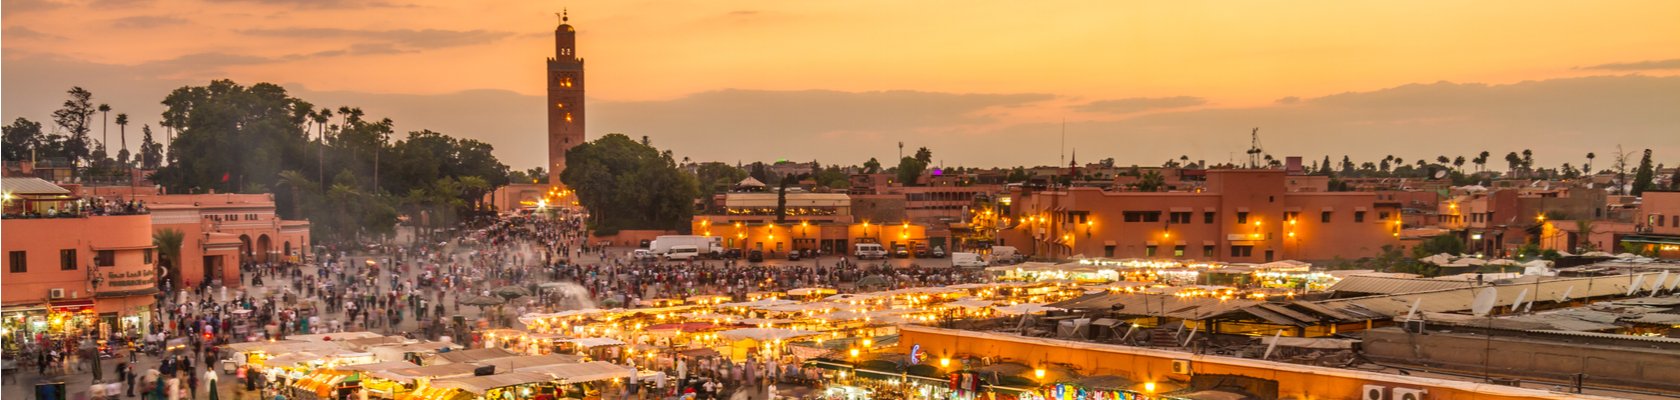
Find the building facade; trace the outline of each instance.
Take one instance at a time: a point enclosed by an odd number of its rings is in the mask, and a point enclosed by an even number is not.
[[[11,343],[28,343],[34,333],[57,334],[141,330],[148,324],[158,289],[157,249],[153,246],[151,217],[142,209],[94,203],[98,200],[83,198],[74,190],[34,178],[5,178],[5,217],[0,222],[0,252],[6,255],[1,320]]]
[[[168,274],[166,278],[178,287],[186,287],[207,283],[238,287],[241,283],[240,266],[250,263],[295,263],[307,261],[312,253],[310,222],[280,218],[272,194],[154,194],[143,192],[132,193],[123,188],[100,187],[88,189],[92,194],[104,198],[144,202],[149,210],[154,231],[174,230],[181,233],[183,237],[179,260],[160,260]]]
[[[584,60],[577,54],[576,29],[568,23],[569,18],[564,11],[560,16],[561,20],[555,31],[555,56],[547,59],[547,103],[548,114],[549,183],[560,186],[559,176],[565,167],[565,153],[585,140],[585,103]]]
[[[1366,257],[1378,254],[1384,245],[1399,245],[1400,209],[1395,203],[1379,202],[1375,194],[1367,192],[1293,192],[1284,169],[1224,169],[1207,171],[1205,186],[1196,191],[1172,192],[1115,192],[1082,187],[1036,191],[1017,189],[1010,194],[1006,219],[997,235],[1000,245],[1014,246],[1035,257],[1058,259],[1074,256],[1122,258],[1169,258],[1242,262],[1267,262],[1286,259],[1311,260]]]

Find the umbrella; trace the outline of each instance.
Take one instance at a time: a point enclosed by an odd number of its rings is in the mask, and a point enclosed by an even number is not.
[[[511,299],[517,297],[531,295],[530,291],[520,286],[503,286],[493,290],[492,293],[505,299]]]
[[[496,297],[486,296],[474,296],[465,300],[461,301],[461,304],[485,307],[483,306],[499,305],[505,303],[505,300]]]

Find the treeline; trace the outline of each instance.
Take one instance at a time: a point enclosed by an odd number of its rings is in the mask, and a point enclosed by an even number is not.
[[[372,119],[356,106],[318,107],[305,100],[290,96],[284,88],[267,82],[245,87],[227,79],[200,86],[184,86],[165,96],[161,124],[171,135],[167,153],[154,162],[143,150],[138,167],[157,170],[150,178],[171,193],[275,193],[278,212],[285,218],[309,218],[314,236],[323,241],[368,240],[392,233],[401,215],[420,228],[440,228],[454,223],[462,217],[489,209],[481,200],[487,193],[527,173],[513,173],[493,155],[490,144],[422,129],[396,137],[390,118]],[[23,119],[6,128],[7,160],[13,160],[14,126],[23,126],[17,140],[31,145],[17,150],[64,156],[72,165],[85,166],[86,126],[75,121],[89,119],[86,90],[71,89],[71,100],[54,116],[68,135],[24,135],[33,127]]]
[[[115,182],[129,179],[127,172],[130,168],[157,169],[163,161],[164,145],[155,139],[151,126],[143,124],[132,151],[125,131],[130,121],[128,113],[118,112],[114,121],[117,126],[118,142],[112,143],[110,139],[111,112],[115,109],[106,103],[95,104],[92,93],[80,87],[73,87],[59,109],[52,112],[50,126],[20,116],[3,127],[3,144],[0,148],[0,157],[9,162],[33,161],[44,167],[68,167],[75,178],[82,182]],[[92,136],[92,129],[97,122],[101,134],[96,138]],[[115,151],[108,144],[116,145]]]

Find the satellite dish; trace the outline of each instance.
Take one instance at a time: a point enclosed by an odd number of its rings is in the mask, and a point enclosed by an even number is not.
[[[1567,301],[1570,299],[1570,295],[1573,289],[1573,286],[1569,286],[1571,287],[1566,288],[1566,290],[1562,295],[1560,300],[1558,301]]]
[[[1487,316],[1493,309],[1497,300],[1497,291],[1496,287],[1488,287],[1481,290],[1476,296],[1472,304],[1472,311],[1475,316]]]
[[[1442,179],[1446,178],[1448,174],[1446,170],[1442,169],[1434,169],[1430,175],[1435,179]]]
[[[1273,351],[1277,345],[1280,340],[1280,338],[1284,331],[1281,328],[1274,336],[1273,340],[1268,346],[1265,352],[1262,357],[1262,361],[1270,357],[1269,356]]]
[[[1414,300],[1414,302],[1407,314],[1405,320],[1410,321],[1415,319],[1419,308],[1421,304],[1421,297]]]
[[[1658,276],[1657,280],[1653,283],[1651,289],[1653,297],[1658,290],[1662,289],[1664,284],[1667,280],[1670,274],[1669,270],[1663,270]]]
[[[1645,275],[1641,274],[1635,277],[1634,281],[1630,284],[1626,293],[1624,296],[1630,296],[1639,290],[1642,283]]]
[[[1524,288],[1519,294],[1511,306],[1511,310],[1514,314],[1522,305],[1527,295],[1528,288]]]

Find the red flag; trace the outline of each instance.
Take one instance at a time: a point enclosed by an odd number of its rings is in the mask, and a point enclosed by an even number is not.
[[[225,172],[221,179],[222,182],[224,183],[228,182],[230,178],[230,174]]]

